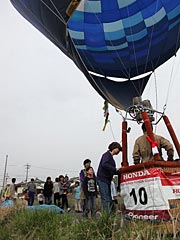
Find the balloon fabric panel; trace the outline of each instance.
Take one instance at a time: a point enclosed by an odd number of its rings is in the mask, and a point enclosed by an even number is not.
[[[127,109],[135,96],[141,96],[150,76],[144,78],[138,75],[153,71],[159,66],[175,55],[180,46],[180,36],[179,32],[180,24],[180,0],[173,1],[165,0],[92,0],[52,0],[10,0],[13,5],[25,18],[48,38],[66,55],[73,60],[78,67],[84,74],[90,83],[100,95],[114,106],[121,109]],[[129,80],[125,83],[112,81],[109,77],[123,78]],[[78,1],[79,5],[76,3],[76,8],[67,15],[67,10],[71,4]],[[130,81],[132,77],[136,77],[136,81]]]
[[[91,0],[87,1],[82,1],[68,22],[68,28],[71,36],[80,55],[88,70],[105,76],[129,78],[142,74],[149,71],[153,71],[157,67],[174,55],[179,47],[180,43],[178,36],[180,13],[180,0],[173,2],[173,8],[168,1],[121,1],[115,0],[111,1],[111,5],[108,0],[95,1],[97,0]],[[79,31],[75,30],[77,24],[81,24],[81,30]],[[78,34],[81,35],[81,42],[78,41]]]

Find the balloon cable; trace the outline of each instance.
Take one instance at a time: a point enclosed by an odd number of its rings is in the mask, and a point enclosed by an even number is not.
[[[174,58],[171,70],[170,79],[168,86],[167,94],[165,104],[166,106],[169,98],[170,90],[170,89],[172,85],[173,79],[173,75],[175,62],[175,58]]]
[[[155,108],[157,111],[158,107],[158,93],[157,80],[156,73],[154,70],[154,74],[155,86]],[[155,118],[157,122],[158,115],[156,111],[155,113]]]
[[[179,62],[179,63],[174,75],[174,79],[173,76],[174,70],[175,66],[174,68],[175,64],[175,59],[176,55],[174,58],[174,60],[172,66],[170,79],[168,89],[166,100],[165,104],[166,106],[169,98],[170,90],[170,88],[172,85],[175,79],[175,77],[177,73],[177,71],[179,67],[180,61]],[[178,37],[176,43],[177,47],[178,46],[178,42],[180,37],[180,26],[178,32]]]
[[[154,25],[152,25],[151,32],[149,34],[150,38],[149,36],[149,42],[147,52],[144,68],[144,72],[146,72],[147,67],[148,63],[148,59],[150,55],[150,51],[152,42],[152,38],[154,29]],[[140,85],[138,90],[133,83],[133,81],[131,81],[131,82],[135,88],[136,90],[139,94],[140,97],[142,94],[142,86],[144,85],[144,81],[142,81],[141,87]],[[135,48],[133,43],[132,41],[133,46],[134,54],[136,64],[137,74],[138,72],[137,61]],[[156,11],[158,8],[158,2],[157,0],[156,7]],[[157,102],[157,89],[156,91],[156,104]],[[156,89],[157,87],[157,83],[155,83],[156,85]],[[131,31],[132,33],[132,30]]]
[[[46,5],[44,6],[47,7],[58,19],[66,25],[67,24],[65,20],[63,18],[55,5],[52,0],[50,0],[51,3],[57,12],[57,13],[49,6],[43,1],[45,0],[39,0],[43,3],[42,4]]]
[[[114,134],[112,127],[111,121],[109,120],[110,129],[112,136],[115,142],[116,141],[117,141]]]

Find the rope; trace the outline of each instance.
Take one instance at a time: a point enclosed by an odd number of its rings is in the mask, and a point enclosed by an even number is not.
[[[156,74],[154,70],[154,74],[155,86],[155,107],[156,105],[155,109],[158,109],[158,94],[157,81]],[[155,119],[157,123],[158,114],[159,113],[155,112]],[[155,133],[156,131],[157,124],[155,127]]]
[[[43,5],[48,8],[58,19],[66,25],[68,23],[66,23],[58,10],[52,0],[50,0],[51,3],[59,15],[56,14],[55,11],[42,0],[39,0],[43,3],[41,4],[45,4]]]
[[[173,84],[173,83],[175,80],[175,76],[177,73],[178,68],[180,64],[180,60],[178,66],[174,75],[174,79],[173,76],[175,65],[175,56],[174,58],[171,70],[170,79],[168,87],[168,89],[165,103],[166,106],[169,98],[170,93],[170,89]],[[180,27],[179,27],[177,40],[176,41],[176,50],[177,52],[178,43],[180,36]]]
[[[154,25],[153,25],[150,36],[150,39],[148,48],[148,52],[146,58],[144,72],[146,72],[148,60],[150,52],[150,48],[152,40],[152,36],[154,28]],[[134,87],[139,95],[140,96],[141,96],[142,88],[142,87],[144,83],[143,79],[142,82],[141,87],[139,84],[139,89],[137,89],[137,88],[133,82],[133,79],[131,82]],[[132,41],[134,54],[136,67],[137,73],[137,75],[139,75],[138,73],[138,69],[137,62],[136,53],[134,45],[134,41],[133,43]],[[156,10],[158,6],[158,0],[156,4]],[[131,30],[131,35],[132,33],[132,27],[130,28]],[[128,8],[127,9],[128,11]],[[129,11],[128,12],[129,14]]]
[[[43,4],[56,16],[59,20],[65,24],[66,24],[66,23],[62,17],[60,16],[62,15],[58,16],[46,3],[42,0],[40,0],[42,3]],[[41,26],[42,23],[41,22],[32,11],[29,10],[36,20]],[[49,33],[49,29],[47,29],[44,25],[44,29]],[[58,43],[56,39],[54,37],[54,40],[58,46]],[[67,51],[67,49],[62,46],[62,48],[65,50],[63,51]]]
[[[112,136],[115,142],[116,141],[117,143],[117,141],[114,134],[112,127],[111,121],[109,120],[110,129]]]
[[[170,79],[168,86],[167,94],[165,104],[166,106],[169,98],[169,97],[171,85],[172,85],[173,77],[174,68],[175,58],[174,59],[171,70]]]

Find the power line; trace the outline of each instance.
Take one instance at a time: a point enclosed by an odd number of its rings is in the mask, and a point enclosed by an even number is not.
[[[63,169],[59,169],[55,168],[57,169],[53,168],[49,168],[37,166],[31,165],[33,168],[40,168],[42,170],[48,170],[53,171],[66,172],[73,172],[71,173],[75,172],[79,172],[79,170],[73,170]]]

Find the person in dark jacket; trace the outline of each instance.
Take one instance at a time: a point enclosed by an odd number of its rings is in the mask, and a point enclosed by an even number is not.
[[[116,168],[116,165],[113,155],[117,155],[122,149],[121,145],[117,142],[112,142],[108,147],[108,151],[103,154],[101,159],[99,165],[97,173],[97,182],[99,187],[99,191],[101,196],[101,200],[103,209],[104,210],[110,213],[112,212],[114,204],[113,203],[111,195],[111,182],[113,178],[114,175],[118,175],[119,173],[119,169],[121,168]]]
[[[44,185],[44,190],[45,204],[51,205],[52,201],[53,187],[53,182],[51,181],[51,177],[47,177],[46,181]]]

